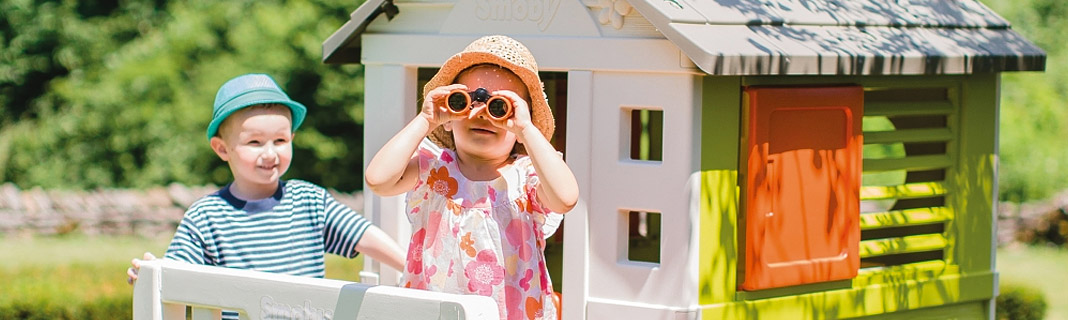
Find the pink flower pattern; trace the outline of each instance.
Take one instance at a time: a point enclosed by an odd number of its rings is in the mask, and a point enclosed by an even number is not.
[[[533,270],[529,269],[527,269],[525,274],[521,280],[520,279],[519,285],[525,290],[529,290],[530,288],[530,281],[533,277]]]
[[[512,286],[506,286],[505,288],[506,302],[505,307],[508,313],[507,320],[519,320],[524,319],[524,313],[520,310],[521,303],[525,295],[518,289]]]
[[[468,290],[473,293],[486,296],[490,296],[493,291],[493,286],[502,283],[504,276],[504,268],[497,263],[497,259],[495,255],[492,251],[487,249],[479,252],[475,261],[469,262],[465,268],[465,275],[468,280]]]
[[[557,224],[546,224],[547,219],[561,219],[561,215],[546,210],[536,199],[537,178],[529,158],[521,156],[501,174],[521,178],[511,184],[503,178],[490,181],[470,181],[461,174],[453,151],[446,149],[437,154],[423,147],[417,152],[420,169],[420,182],[408,195],[408,217],[415,231],[409,249],[405,277],[411,287],[443,292],[491,296],[498,302],[502,319],[555,319],[556,309],[552,299],[553,290],[544,261],[542,232],[550,234],[556,231],[541,228]],[[436,173],[435,181],[456,181],[456,185],[447,185],[448,192],[434,189],[435,184],[426,183],[432,172]]]

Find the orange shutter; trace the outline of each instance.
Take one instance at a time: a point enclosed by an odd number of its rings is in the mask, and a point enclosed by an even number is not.
[[[745,93],[748,116],[747,131],[746,205],[744,221],[745,251],[741,290],[755,290],[854,278],[859,268],[858,244],[860,236],[859,225],[859,187],[861,182],[863,90],[860,86],[834,87],[747,87]]]

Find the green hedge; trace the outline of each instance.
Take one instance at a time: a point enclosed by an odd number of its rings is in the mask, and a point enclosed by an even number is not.
[[[1000,294],[996,299],[996,319],[1003,320],[1040,320],[1044,319],[1047,308],[1047,302],[1043,293],[1036,288],[1014,284],[1003,284],[1000,288]]]
[[[128,295],[114,295],[101,297],[75,305],[63,304],[59,301],[49,300],[38,300],[34,301],[18,300],[0,306],[0,320],[15,319],[55,319],[62,320],[69,319],[73,320],[94,319],[132,319],[132,298]]]

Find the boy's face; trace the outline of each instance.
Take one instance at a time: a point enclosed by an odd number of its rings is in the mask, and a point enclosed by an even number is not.
[[[282,175],[287,171],[292,159],[292,144],[293,135],[291,127],[292,123],[290,110],[282,105],[257,105],[244,108],[233,113],[220,125],[219,136],[211,138],[212,148],[222,160],[227,161],[234,177],[234,183],[247,192],[268,191],[273,193]]]

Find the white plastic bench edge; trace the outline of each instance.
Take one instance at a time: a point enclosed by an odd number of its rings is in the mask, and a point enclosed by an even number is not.
[[[286,318],[295,319],[500,319],[496,301],[488,297],[473,295],[459,295],[387,286],[373,286],[338,280],[311,278],[235,269],[196,265],[160,259],[143,263],[139,273],[139,280],[134,284],[133,319],[138,320],[185,319],[186,306],[193,306],[193,319],[220,319],[222,309],[239,311],[242,319]]]

